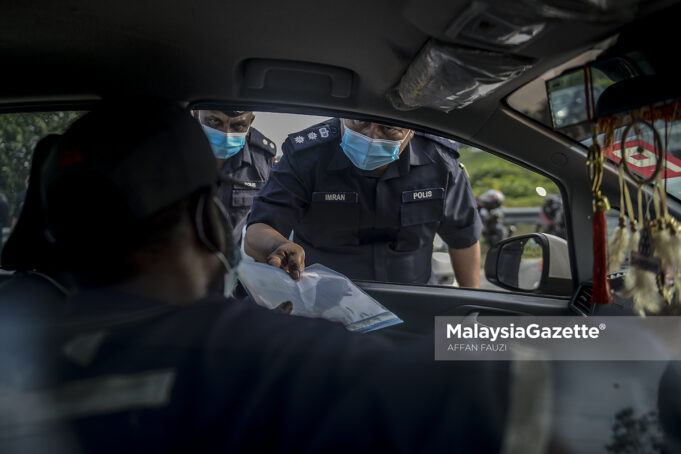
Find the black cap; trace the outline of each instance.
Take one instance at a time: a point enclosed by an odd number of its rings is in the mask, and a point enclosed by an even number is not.
[[[92,194],[85,195],[91,188],[83,187],[80,192],[71,190],[66,194],[48,195],[58,182],[86,177],[86,181],[104,181],[120,198],[135,219],[143,219],[183,199],[199,189],[216,183],[220,178],[216,162],[207,139],[200,125],[184,110],[175,104],[167,101],[136,101],[131,103],[103,104],[74,123],[53,148],[42,170],[41,195],[49,220],[61,214],[50,212],[52,197],[69,197],[69,204],[92,199]]]

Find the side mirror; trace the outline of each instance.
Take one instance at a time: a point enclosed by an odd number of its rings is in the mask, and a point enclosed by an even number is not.
[[[569,253],[566,240],[556,236],[542,233],[532,233],[503,240],[488,250],[485,265],[485,274],[488,281],[495,285],[509,290],[526,292],[569,296],[573,291],[573,284],[571,275]]]

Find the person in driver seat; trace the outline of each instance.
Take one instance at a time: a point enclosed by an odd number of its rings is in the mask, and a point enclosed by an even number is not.
[[[49,233],[59,251],[68,252],[67,265],[86,288],[68,299],[62,312],[47,319],[0,320],[0,384],[14,393],[0,395],[0,409],[17,412],[13,423],[3,425],[3,442],[15,447],[35,440],[21,438],[39,431],[42,448],[98,452],[220,451],[241,452],[433,452],[457,447],[463,451],[498,452],[501,448],[509,400],[508,384],[512,382],[507,363],[433,361],[432,337],[397,347],[382,337],[348,333],[341,324],[280,314],[247,301],[222,296],[232,288],[239,260],[224,207],[217,196],[218,171],[202,127],[185,111],[170,102],[136,100],[134,104],[147,112],[144,123],[129,115],[129,103],[104,105],[81,118],[59,139],[41,170],[41,192]],[[33,326],[31,342],[26,340],[13,326]],[[115,241],[101,242],[116,232]]]

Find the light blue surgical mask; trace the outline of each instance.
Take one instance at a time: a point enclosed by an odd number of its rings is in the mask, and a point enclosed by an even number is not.
[[[215,157],[219,159],[227,159],[237,154],[245,146],[247,133],[226,133],[222,131],[214,129],[202,124],[204,132],[208,138]]]
[[[399,157],[400,148],[405,139],[398,141],[371,138],[345,127],[343,136],[340,145],[345,154],[356,167],[366,170],[373,170],[397,160]]]

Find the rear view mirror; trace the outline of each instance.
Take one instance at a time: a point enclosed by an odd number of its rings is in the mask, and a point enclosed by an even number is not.
[[[588,121],[588,108],[593,112],[600,96],[609,86],[616,82],[636,76],[636,72],[628,61],[622,58],[615,57],[589,63],[584,67],[580,67],[566,71],[560,75],[546,82],[547,96],[554,129],[560,129]],[[586,69],[588,68],[591,79],[593,99],[587,99]]]
[[[575,125],[587,121],[587,108],[586,87],[584,81],[584,74],[583,67],[570,71],[556,78],[547,81],[547,94],[554,128],[557,129]],[[594,101],[598,99],[606,86],[609,85],[606,80],[601,83],[593,85],[593,93]]]
[[[533,233],[510,238],[502,241],[490,248],[486,256],[485,273],[487,280],[493,284],[506,289],[525,292],[559,295],[571,295],[573,288],[567,242],[563,239],[553,235],[538,233]]]

